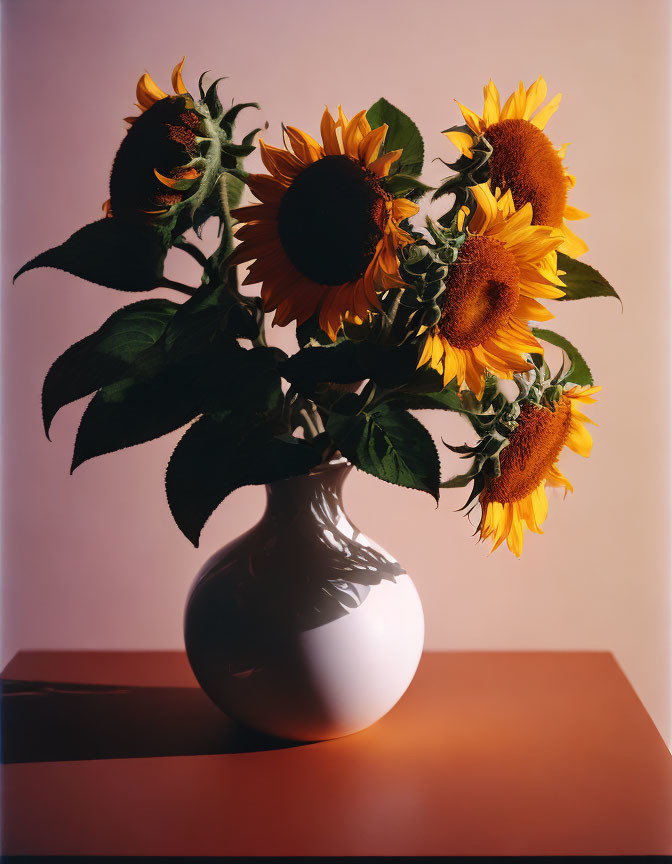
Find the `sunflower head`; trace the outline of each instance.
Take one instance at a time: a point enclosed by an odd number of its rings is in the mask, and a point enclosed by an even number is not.
[[[477,396],[482,394],[488,370],[505,379],[531,368],[526,354],[543,351],[529,328],[529,321],[546,321],[554,316],[537,300],[563,297],[557,272],[556,250],[563,240],[558,230],[533,224],[531,207],[528,203],[520,210],[515,210],[511,192],[494,196],[485,183],[471,189],[476,205],[469,223],[469,227],[445,281],[445,289],[439,299],[441,314],[435,325],[428,329],[418,366],[429,364],[443,376],[445,385],[455,377],[459,386],[466,384]]]
[[[156,222],[170,227],[180,233],[193,225],[197,228],[211,210],[204,206],[224,171],[238,168],[238,159],[252,151],[251,140],[257,129],[239,145],[232,144],[233,122],[242,106],[236,105],[225,113],[217,96],[215,82],[206,93],[199,82],[201,98],[197,100],[189,93],[182,79],[183,60],[175,66],[172,75],[173,96],[165,93],[146,72],[141,76],[136,91],[139,116],[125,118],[130,127],[115,156],[110,179],[110,199],[103,205],[106,215],[127,220]]]
[[[397,252],[413,239],[399,224],[417,211],[418,207],[408,199],[393,196],[386,188],[385,180],[402,150],[381,153],[388,128],[385,124],[372,129],[363,110],[349,120],[340,108],[335,120],[327,109],[321,121],[321,143],[294,127],[285,127],[285,149],[273,147],[260,140],[261,157],[268,174],[249,175],[248,186],[261,203],[236,209],[233,214],[242,224],[236,235],[242,241],[232,257],[233,264],[254,260],[244,284],[262,283],[261,294],[266,311],[275,310],[274,324],[283,325],[295,320],[300,326],[316,312],[320,326],[333,341],[345,321],[363,321],[380,306],[380,295],[392,287],[403,287]]]
[[[477,499],[482,511],[477,530],[482,540],[493,539],[493,551],[506,540],[509,548],[519,558],[522,551],[524,528],[539,534],[548,511],[545,486],[558,486],[573,492],[570,482],[559,470],[557,462],[565,446],[586,458],[591,452],[592,440],[584,425],[593,422],[580,411],[579,404],[595,402],[593,395],[602,388],[590,385],[579,386],[567,384],[560,373],[550,380],[550,373],[542,358],[536,354],[532,380],[518,375],[519,397],[512,403],[496,392],[496,379],[491,377],[480,403],[467,399],[473,425],[481,437],[477,445],[449,448],[473,460],[470,471],[447,482],[447,486],[463,486],[473,481],[473,487],[465,508]]]
[[[484,90],[484,105],[482,117],[458,102],[466,125],[453,127],[444,132],[465,157],[470,159],[474,157],[474,145],[484,136],[492,149],[489,164],[490,175],[489,184],[492,190],[510,191],[516,210],[530,203],[533,213],[533,224],[554,227],[562,233],[563,241],[559,250],[573,257],[581,255],[589,247],[567,226],[566,221],[585,218],[588,214],[568,204],[568,192],[575,184],[575,179],[563,165],[567,144],[556,149],[544,132],[546,124],[559,105],[562,94],[555,95],[545,107],[541,107],[546,99],[547,87],[542,76],[526,90],[521,81],[519,87],[501,107],[497,88],[491,80]]]

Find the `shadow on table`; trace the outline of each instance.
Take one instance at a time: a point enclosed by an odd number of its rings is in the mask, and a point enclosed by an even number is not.
[[[269,737],[241,727],[223,714],[200,689],[176,687],[115,687],[48,682],[0,680],[1,763],[15,763],[243,753],[303,745]]]

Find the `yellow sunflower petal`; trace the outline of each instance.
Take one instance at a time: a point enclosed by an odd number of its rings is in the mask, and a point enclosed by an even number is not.
[[[459,131],[447,131],[443,133],[458,149],[463,154],[471,158],[473,154],[471,148],[474,139],[473,136],[467,133]]]
[[[587,218],[591,215],[590,214],[577,208],[567,204],[564,210],[564,218],[571,220],[579,220]]]
[[[385,139],[389,126],[384,124],[373,130],[364,137],[360,143],[358,149],[358,156],[362,163],[367,166],[378,158],[380,147]]]
[[[151,107],[158,101],[162,100],[168,96],[153,80],[149,74],[145,72],[141,77],[138,82],[136,90],[136,95],[139,106],[143,111]]]
[[[555,95],[552,100],[533,117],[529,121],[539,129],[543,131],[548,121],[558,108],[562,97],[561,93]]]
[[[389,170],[392,164],[399,159],[403,151],[400,149],[391,152],[379,157],[368,165],[368,169],[374,173],[378,177],[383,177],[388,176]]]
[[[475,133],[480,134],[483,130],[485,126],[483,120],[478,115],[456,100],[455,101],[459,108],[466,123]]]
[[[324,148],[326,155],[342,155],[343,151],[340,142],[336,133],[336,125],[328,108],[326,107],[322,118],[320,130]]]
[[[558,247],[558,251],[562,252],[573,258],[577,258],[588,250],[588,245],[580,238],[564,223],[560,230],[564,238],[562,244]]]
[[[184,84],[182,77],[182,70],[186,59],[184,56],[181,61],[174,67],[172,74],[172,84],[174,92],[179,95],[187,94],[188,90]]]
[[[520,81],[518,89],[512,93],[501,110],[500,115],[500,120],[511,119],[522,119],[525,111],[526,99],[527,94],[522,81]]]
[[[500,117],[500,100],[499,93],[491,78],[489,82],[484,88],[484,98],[483,121],[486,126],[492,125],[498,122]]]
[[[547,94],[547,86],[545,80],[540,76],[528,89],[526,95],[526,101],[522,119],[528,120],[535,111],[542,105],[546,98]]]
[[[392,205],[392,217],[398,221],[415,216],[419,211],[419,206],[410,200],[403,198],[398,198],[393,200]]]

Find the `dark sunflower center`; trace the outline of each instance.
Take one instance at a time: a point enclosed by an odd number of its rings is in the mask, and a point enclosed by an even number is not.
[[[386,202],[389,198],[379,185],[375,176],[347,156],[327,156],[311,165],[299,174],[283,196],[278,216],[278,231],[283,248],[293,265],[304,275],[319,284],[338,285],[355,280],[362,276],[373,257],[387,220]]]
[[[510,189],[517,210],[529,202],[533,210],[533,224],[557,227],[562,226],[568,185],[562,162],[546,135],[528,121],[520,119],[507,119],[489,126],[484,135],[493,148],[490,164],[492,189],[499,187],[503,192]]]
[[[112,212],[115,217],[133,217],[145,211],[160,210],[180,201],[186,193],[171,189],[161,183],[156,177],[154,169],[165,176],[178,179],[186,174],[183,164],[189,161],[196,154],[196,138],[200,121],[198,115],[190,109],[184,97],[168,97],[157,102],[137,118],[125,136],[115,157],[110,179],[110,199]]]
[[[473,235],[468,237],[461,249],[459,256],[449,275],[445,293],[445,300],[439,325],[440,332],[455,347],[466,349],[481,344],[494,335],[507,321],[518,303],[520,274],[515,258],[500,242],[486,237]]]
[[[522,404],[517,427],[510,436],[508,445],[502,450],[500,458],[501,475],[489,481],[483,500],[510,503],[521,500],[537,488],[557,459],[565,443],[571,423],[571,401],[565,397],[557,403],[554,411],[527,403]]]

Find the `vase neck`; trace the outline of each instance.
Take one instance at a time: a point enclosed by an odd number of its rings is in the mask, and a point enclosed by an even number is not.
[[[272,483],[266,485],[267,497],[266,516],[287,516],[301,511],[312,510],[337,512],[342,510],[342,491],[345,480],[353,466],[345,460],[338,460],[307,474]]]

